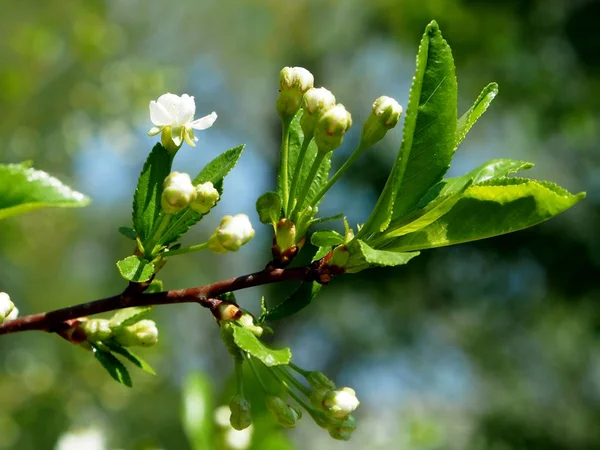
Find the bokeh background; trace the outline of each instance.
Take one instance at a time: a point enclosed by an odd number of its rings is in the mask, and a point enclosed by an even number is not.
[[[472,244],[427,251],[404,267],[368,271],[334,280],[308,309],[276,325],[275,345],[290,345],[299,366],[325,371],[341,385],[354,386],[361,400],[358,428],[350,443],[335,442],[306,417],[292,432],[279,430],[265,413],[257,396],[253,449],[580,450],[600,449],[600,148],[600,36],[597,32],[600,3],[586,0],[336,0],[220,0],[157,2],[138,0],[84,0],[20,1],[0,0],[0,161],[30,161],[92,197],[94,204],[81,210],[44,210],[0,222],[0,289],[9,293],[24,315],[118,293],[125,286],[113,263],[131,252],[131,243],[116,232],[118,226],[130,224],[130,202],[136,178],[154,140],[144,135],[149,128],[148,102],[167,91],[195,95],[199,116],[215,110],[220,116],[214,127],[200,134],[198,148],[183,147],[174,166],[194,174],[219,153],[242,142],[248,144],[239,164],[226,181],[224,198],[216,209],[185,241],[190,244],[206,239],[221,214],[244,212],[257,224],[257,238],[236,255],[186,255],[169,262],[161,276],[168,288],[189,287],[260,269],[268,259],[270,229],[259,226],[253,203],[261,193],[273,187],[278,154],[279,123],[274,110],[279,70],[286,65],[303,65],[352,112],[355,124],[333,161],[338,167],[357,142],[360,126],[376,96],[391,95],[405,106],[418,43],[426,23],[435,18],[454,51],[459,85],[459,114],[466,110],[486,83],[497,80],[501,93],[456,153],[451,175],[460,174],[495,156],[536,162],[530,176],[555,181],[574,192],[588,191],[587,199],[554,220],[525,231]],[[227,401],[232,366],[211,315],[192,304],[154,309],[161,335],[160,345],[143,353],[159,372],[157,378],[134,372],[133,390],[114,383],[89,354],[55,337],[38,333],[7,335],[0,340],[0,449],[153,449],[180,450],[210,448],[186,436],[182,413],[185,381],[193,374],[209,383],[212,408]],[[397,129],[365,156],[324,201],[323,214],[345,212],[352,224],[363,222],[384,183],[401,139]],[[258,312],[261,294],[275,303],[293,286],[278,286],[241,292],[237,298],[245,308]],[[88,433],[83,442],[68,433]]]

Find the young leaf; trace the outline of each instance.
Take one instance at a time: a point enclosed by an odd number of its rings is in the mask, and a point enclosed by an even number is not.
[[[210,181],[218,191],[221,196],[223,192],[223,182],[226,175],[235,167],[244,149],[244,145],[239,146],[226,151],[218,156],[206,165],[193,181],[193,184],[196,185]],[[206,214],[201,214],[194,211],[188,207],[174,216],[168,229],[163,235],[161,241],[165,246],[177,240],[202,218]]]
[[[497,83],[490,83],[484,88],[471,108],[457,120],[456,137],[455,150],[464,139],[470,129],[486,110],[497,94],[498,92],[498,87]]]
[[[144,165],[141,173],[139,177],[133,200],[133,227],[142,242],[145,243],[151,234],[161,211],[161,197],[164,179],[170,174],[173,158],[165,148],[158,142],[151,151]]]
[[[233,326],[233,333],[235,344],[241,349],[259,360],[269,367],[278,365],[287,364],[291,361],[291,352],[289,348],[278,350],[274,350],[267,347],[247,328],[240,326]]]
[[[266,224],[276,224],[279,220],[281,216],[282,201],[278,193],[274,192],[266,192],[257,199],[256,207],[261,223]]]
[[[417,55],[416,70],[410,92],[403,133],[403,141],[395,163],[380,197],[373,211],[358,236],[385,230],[393,217],[398,218],[410,211],[427,190],[441,179],[449,167],[455,146],[457,113],[457,87],[454,64],[450,48],[442,36],[437,24],[434,20],[426,28]]]
[[[299,286],[297,290],[275,307],[267,311],[260,319],[264,321],[279,320],[294,314],[300,311],[311,303],[321,289],[321,283],[305,281]]]
[[[382,250],[374,249],[361,240],[356,239],[349,246],[350,256],[346,268],[346,273],[355,273],[371,267],[388,266],[395,266],[407,264],[413,258],[419,255],[419,252],[405,252]]]
[[[90,204],[90,199],[84,195],[71,189],[57,179],[42,171],[30,168],[28,163],[22,164],[0,164],[0,219],[24,213],[45,207],[81,207]]]
[[[495,236],[520,230],[540,223],[566,210],[585,197],[584,193],[573,195],[553,183],[520,178],[502,178],[490,180],[467,189],[461,198],[449,212],[430,225],[416,232],[395,239],[385,246],[385,248],[403,251],[432,248],[456,244]]]
[[[163,289],[163,283],[162,281],[157,279],[153,279],[150,284],[145,291],[145,293],[152,293],[161,292]]]
[[[128,349],[114,342],[108,341],[103,343],[109,350],[120,355],[124,357],[136,366],[141,369],[145,372],[152,375],[156,375],[156,373],[152,367],[144,360],[140,357]]]
[[[319,260],[324,257],[332,250],[332,246],[322,246],[324,247],[319,247],[312,259],[312,262]]]
[[[344,213],[340,213],[333,216],[321,218],[319,218],[311,220],[310,225],[315,225],[323,223],[329,221],[340,219],[344,217]]]
[[[103,350],[92,344],[94,356],[113,378],[120,383],[128,387],[132,387],[132,382],[128,371],[124,365],[111,353]]]
[[[145,307],[132,307],[119,310],[111,317],[110,321],[110,325],[111,329],[122,328],[133,324],[138,322],[152,311],[152,307],[149,306]]]
[[[128,238],[135,241],[137,237],[137,236],[133,228],[129,227],[122,226],[118,228],[119,233]]]
[[[313,233],[311,237],[311,244],[317,247],[335,246],[344,242],[344,237],[335,231],[333,230],[320,230]]]
[[[146,260],[138,256],[133,255],[117,262],[118,269],[122,277],[129,281],[138,282],[143,282],[149,280],[154,273],[155,268],[153,263]]]
[[[291,178],[295,172],[297,163],[299,164],[298,158],[304,138],[304,135],[300,125],[300,119],[303,113],[302,108],[292,121],[290,127],[289,149],[288,162],[288,176]],[[332,151],[324,157],[314,181],[311,185],[309,192],[303,204],[307,204],[321,189],[327,183],[330,172]],[[290,193],[290,197],[295,199],[297,194],[299,194],[307,178],[318,151],[316,144],[313,140],[308,147],[302,165],[301,171],[298,178],[297,189],[295,193]],[[283,199],[280,183],[278,183],[278,193]]]
[[[215,409],[213,397],[213,390],[210,378],[198,371],[189,374],[184,381],[182,391],[183,396],[182,399],[183,404],[182,413],[182,426],[193,450],[209,450],[215,448],[213,444],[213,432],[214,428],[212,411]]]

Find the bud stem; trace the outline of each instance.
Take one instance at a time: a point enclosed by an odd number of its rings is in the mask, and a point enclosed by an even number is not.
[[[252,358],[249,353],[245,353],[246,356],[250,367],[251,369],[258,381],[265,394],[268,395],[270,394],[270,390],[267,387],[259,372],[258,371]]]
[[[351,155],[340,168],[333,176],[328,182],[317,194],[311,201],[308,206],[315,206],[338,180],[349,168],[362,154],[368,147],[362,145],[362,142],[354,151]]]
[[[297,189],[297,184],[299,180],[301,171],[307,150],[309,145],[313,138],[313,135],[305,135],[302,144],[296,163],[296,165],[291,184],[290,191],[290,195],[286,211],[291,211],[294,198],[296,198],[295,193]]]
[[[323,160],[327,153],[317,152],[309,173],[305,181],[304,185],[300,194],[297,198],[298,200],[294,209],[291,213],[292,220],[297,223],[299,221],[294,220],[294,216],[297,211],[303,209],[304,200],[305,200],[309,192],[311,186],[317,174]]]
[[[298,380],[284,368],[279,366],[275,368],[275,369],[294,385],[298,390],[308,397],[310,397],[312,391]]]
[[[173,216],[172,214],[163,214],[160,219],[157,223],[155,231],[144,247],[146,251],[151,253],[144,256],[150,257],[154,254],[157,243],[160,238],[170,223]]]
[[[291,121],[287,121],[282,119],[282,131],[281,154],[280,178],[282,194],[282,204],[284,205],[284,209],[288,205],[289,197],[288,172],[289,168],[288,165],[289,141],[289,137],[290,125]]]
[[[291,362],[288,363],[288,364],[290,368],[291,368],[297,372],[304,377],[307,377],[310,372],[310,371],[305,370],[303,369]]]
[[[243,359],[241,358],[234,358],[234,362],[236,382],[237,394],[243,396],[244,394],[243,377]]]
[[[180,248],[176,250],[166,252],[161,254],[161,256],[169,257],[184,254],[202,250],[208,250],[208,242],[203,243],[191,246],[190,247]]]
[[[272,368],[276,370],[270,370],[270,372],[279,383],[286,388],[286,390],[293,399],[306,410],[308,411],[315,410],[308,404],[297,394],[291,389],[286,381],[282,379],[277,370],[277,366]]]

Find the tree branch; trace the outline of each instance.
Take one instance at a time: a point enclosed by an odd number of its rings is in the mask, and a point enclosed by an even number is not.
[[[67,321],[90,315],[131,307],[147,306],[178,303],[195,302],[207,308],[213,304],[207,300],[224,293],[267,284],[289,281],[315,279],[315,269],[311,266],[306,267],[287,269],[277,269],[268,267],[263,271],[224,280],[204,286],[153,293],[144,293],[130,285],[122,294],[85,303],[48,312],[25,316],[6,322],[0,326],[0,334],[5,334],[33,330],[38,330],[51,332],[58,331]]]

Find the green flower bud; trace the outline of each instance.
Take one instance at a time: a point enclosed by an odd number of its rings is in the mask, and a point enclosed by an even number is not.
[[[111,337],[113,333],[113,331],[110,326],[110,321],[106,319],[91,319],[82,323],[79,327],[83,330],[88,341],[93,342],[104,341]]]
[[[252,422],[251,411],[251,406],[247,399],[242,394],[236,394],[230,399],[229,406],[231,412],[230,419],[230,423],[233,428],[237,430],[242,430],[250,426]]]
[[[314,134],[317,122],[320,115],[332,108],[335,104],[336,100],[333,94],[328,90],[324,88],[310,88],[305,94],[302,101],[302,107],[304,112],[300,120],[301,127],[306,138],[312,138]]]
[[[346,245],[340,245],[335,247],[332,253],[332,256],[328,263],[328,264],[332,266],[336,266],[341,268],[345,268],[348,262],[350,255]]]
[[[208,241],[208,248],[217,253],[225,253],[229,251],[237,251],[254,237],[255,232],[247,215],[243,214],[238,214],[234,216],[227,216],[223,217],[220,224]]]
[[[307,381],[313,389],[318,390],[324,390],[328,391],[336,388],[335,383],[324,374],[321,372],[315,371],[311,371],[305,377]]]
[[[12,317],[11,317],[16,308],[14,304],[11,300],[9,295],[4,292],[0,292],[0,325],[6,320],[13,320],[16,318],[16,314]],[[17,312],[18,315],[18,309]]]
[[[194,192],[194,187],[188,174],[176,172],[171,172],[166,178],[163,185],[163,192],[161,198],[161,206],[164,212],[168,214],[174,214],[182,210],[188,206]]]
[[[366,121],[361,132],[361,145],[365,146],[369,146],[381,140],[389,130],[393,128],[398,124],[402,111],[402,107],[394,98],[383,96],[375,100],[371,114]]]
[[[307,70],[300,67],[284,67],[280,73],[280,93],[276,103],[276,108],[279,115],[284,122],[290,122],[300,108],[303,95],[314,86],[314,76]]]
[[[276,244],[282,253],[287,250],[295,246],[296,242],[296,227],[293,221],[289,219],[283,218],[277,223],[276,228]]]
[[[319,388],[321,389],[316,389],[311,393],[310,398],[310,402],[312,406],[320,410],[324,409],[323,408],[323,401],[326,395],[328,395],[331,390],[332,389],[326,388]]]
[[[333,426],[329,429],[329,433],[331,437],[338,440],[342,440],[346,441],[350,439],[353,432],[356,428],[356,420],[352,415],[348,415],[343,421],[340,425]]]
[[[344,134],[351,127],[352,123],[351,115],[342,104],[338,104],[333,107],[321,115],[317,123],[315,131],[315,140],[319,151],[326,153],[339,147],[342,143]]]
[[[117,329],[114,333],[114,337],[115,341],[123,346],[138,346],[147,347],[155,345],[158,341],[158,330],[154,321],[152,320],[145,319],[127,327]]]
[[[323,397],[322,404],[323,408],[337,418],[344,418],[353,412],[358,407],[360,403],[356,396],[355,392],[352,388],[346,387],[330,391]]]
[[[219,193],[212,183],[210,181],[196,186],[190,200],[190,208],[199,213],[204,214],[208,213],[216,204],[220,197]]]
[[[254,318],[251,314],[247,313],[243,313],[241,317],[238,319],[238,323],[239,323],[245,328],[249,329],[254,335],[258,337],[262,336],[264,329],[260,326],[254,324]]]
[[[287,428],[294,428],[297,422],[301,419],[302,415],[299,410],[287,404],[284,400],[277,396],[271,395],[266,396],[266,405],[269,410],[275,417],[279,424]]]

